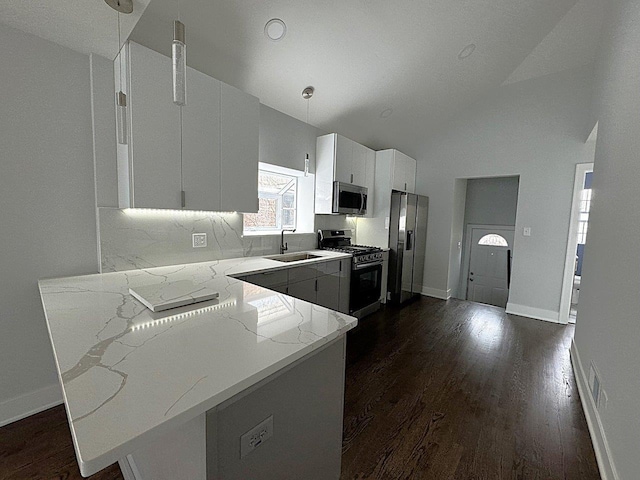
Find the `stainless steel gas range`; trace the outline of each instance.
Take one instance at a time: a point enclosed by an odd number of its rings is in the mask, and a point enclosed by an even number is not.
[[[362,318],[380,309],[380,305],[383,265],[383,256],[382,249],[376,247],[356,245],[351,244],[352,230],[318,230],[318,247],[322,249],[352,254],[350,289],[350,314],[358,318]]]

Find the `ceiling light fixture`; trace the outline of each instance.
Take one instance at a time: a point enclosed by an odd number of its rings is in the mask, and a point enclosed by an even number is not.
[[[306,123],[309,124],[309,108],[310,100],[316,90],[313,86],[309,86],[302,90],[302,96],[307,102],[307,108]],[[309,173],[310,160],[309,159],[309,155],[308,152],[305,156],[304,165],[304,176],[307,177]]]
[[[186,106],[186,56],[185,25],[179,20],[174,20],[174,32],[172,46],[172,64],[173,96],[173,102],[179,106]]]
[[[384,118],[388,118],[393,113],[393,109],[391,108],[387,108],[380,113],[380,117],[384,119]]]
[[[470,44],[466,46],[459,52],[458,57],[458,59],[463,60],[469,57],[473,54],[476,49],[476,45],[474,44]]]
[[[115,10],[120,13],[129,14],[133,12],[133,0],[104,0],[108,5]]]
[[[266,37],[273,41],[278,41],[282,39],[286,34],[287,29],[284,21],[278,18],[273,18],[266,23],[264,30]]]

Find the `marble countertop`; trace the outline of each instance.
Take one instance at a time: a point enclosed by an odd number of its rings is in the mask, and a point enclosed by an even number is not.
[[[358,324],[355,318],[233,278],[237,276],[348,257],[344,254],[317,251],[321,258],[283,264],[263,257],[250,257],[120,272],[44,280],[38,282],[79,464],[83,475],[90,475],[145,445],[151,440],[218,405],[274,373],[344,334]],[[208,287],[220,292],[219,299],[154,314],[128,293],[129,287],[164,283],[189,279],[195,286]]]

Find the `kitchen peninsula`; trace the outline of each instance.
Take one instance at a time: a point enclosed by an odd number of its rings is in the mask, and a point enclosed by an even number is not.
[[[358,323],[353,317],[233,277],[282,270],[296,266],[321,270],[326,263],[350,257],[337,253],[314,250],[314,258],[288,263],[264,257],[253,257],[39,281],[40,291],[81,473],[88,476],[118,460],[127,479],[187,478],[192,479],[275,478],[338,478],[340,469],[346,333]],[[219,299],[154,314],[128,293],[130,287],[167,284],[179,281],[191,281],[196,289],[206,287],[219,292]]]

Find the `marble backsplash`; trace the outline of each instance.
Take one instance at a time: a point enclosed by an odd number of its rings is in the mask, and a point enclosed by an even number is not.
[[[243,235],[242,215],[228,213],[179,212],[175,211],[98,208],[100,261],[102,273],[206,261],[247,256],[259,256],[279,253],[280,235]],[[315,230],[327,228],[348,228],[355,231],[356,223],[355,219],[342,216],[315,216]],[[317,243],[316,233],[296,234],[284,235],[290,251],[302,251],[316,248]],[[207,233],[207,247],[192,248],[192,233]]]

